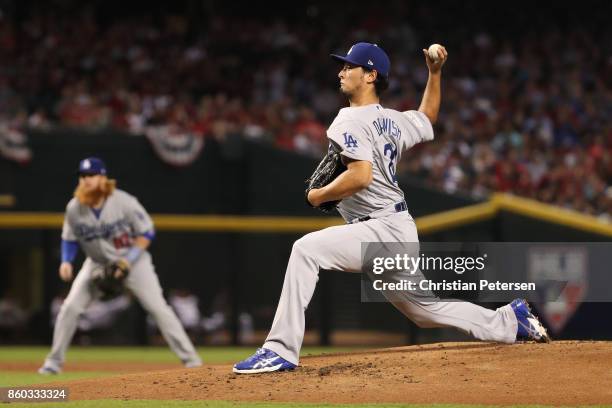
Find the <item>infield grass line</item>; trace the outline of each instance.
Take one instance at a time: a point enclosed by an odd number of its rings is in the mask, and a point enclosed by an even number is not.
[[[105,371],[82,371],[66,372],[59,375],[41,375],[36,372],[4,371],[0,371],[0,387],[25,386],[41,384],[60,381],[67,381],[91,378],[99,378],[106,377],[118,374],[117,372]]]
[[[177,356],[167,347],[162,346],[140,347],[107,347],[73,346],[68,351],[66,357],[67,362],[103,362],[108,363],[113,361],[128,362],[159,363],[167,363],[178,362]],[[204,363],[231,363],[239,361],[253,354],[257,347],[198,347],[197,350]],[[2,362],[42,362],[51,348],[47,346],[0,346],[0,371]],[[302,356],[368,350],[364,347],[303,347]]]

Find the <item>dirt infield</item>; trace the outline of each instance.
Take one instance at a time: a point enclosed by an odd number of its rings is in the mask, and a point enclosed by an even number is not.
[[[550,344],[527,344],[505,345],[482,343],[450,343],[403,347],[359,353],[334,354],[302,358],[300,369],[290,372],[249,376],[232,374],[230,365],[211,365],[196,369],[179,369],[120,375],[97,379],[69,381],[61,384],[69,387],[71,399],[158,399],[351,403],[403,402],[408,403],[522,404],[578,405],[612,403],[612,342],[561,341]]]

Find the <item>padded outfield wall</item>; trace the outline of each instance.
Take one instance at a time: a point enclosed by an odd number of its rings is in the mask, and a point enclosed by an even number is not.
[[[202,154],[192,165],[182,168],[169,166],[158,158],[145,138],[112,133],[93,134],[66,131],[51,133],[31,133],[29,143],[34,155],[30,165],[20,165],[0,159],[0,193],[13,194],[16,204],[4,210],[4,220],[16,219],[13,212],[40,215],[28,224],[4,225],[0,233],[1,293],[9,290],[17,293],[40,316],[33,329],[39,338],[49,335],[47,320],[49,301],[65,286],[57,277],[56,269],[59,262],[59,228],[62,211],[76,183],[75,168],[81,158],[95,154],[106,160],[111,176],[117,178],[120,187],[137,196],[150,213],[157,215],[158,235],[151,249],[163,288],[188,288],[199,296],[204,310],[210,310],[222,292],[226,294],[225,306],[230,314],[245,310],[253,312],[256,327],[264,330],[269,326],[282,283],[286,263],[293,242],[306,232],[341,221],[332,217],[320,219],[320,214],[305,205],[303,199],[303,181],[316,165],[317,160],[237,138],[228,144],[207,140]],[[606,241],[610,238],[604,232],[541,217],[536,214],[501,208],[495,210],[464,197],[451,196],[429,189],[412,180],[402,182],[411,213],[418,219],[421,241],[483,242],[492,241]],[[419,331],[388,304],[365,304],[360,302],[359,279],[351,274],[324,273],[309,311],[308,327],[322,329],[325,340],[334,329],[379,329],[405,333],[409,341],[429,341],[452,334],[438,330]],[[612,338],[611,328],[597,325],[597,318],[610,311],[607,304],[584,304],[560,335],[564,337]],[[473,209],[467,217],[439,217],[428,223],[429,215],[466,206]],[[305,219],[265,218],[249,224],[249,218],[223,219],[214,214],[245,216],[299,216]],[[178,221],[168,214],[193,215]]]

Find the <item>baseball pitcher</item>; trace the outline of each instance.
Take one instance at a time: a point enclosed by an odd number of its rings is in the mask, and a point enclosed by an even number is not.
[[[62,260],[59,270],[60,279],[70,281],[73,277],[73,262],[80,247],[84,251],[86,258],[71,287],[70,291],[59,312],[54,329],[52,349],[38,373],[43,374],[57,374],[61,371],[65,358],[65,353],[75,333],[78,317],[95,297],[113,297],[120,293],[124,287],[132,292],[144,308],[156,321],[164,338],[186,367],[196,367],[201,365],[201,361],[178,319],[163,297],[162,290],[147,248],[155,236],[153,223],[149,215],[136,198],[125,192],[115,188],[115,180],[108,179],[106,167],[102,159],[91,157],[81,161],[79,167],[79,183],[73,198],[67,205],[62,232]]]
[[[288,263],[283,288],[271,330],[262,348],[249,358],[234,365],[233,371],[237,373],[258,373],[293,369],[298,365],[305,327],[305,311],[314,293],[320,269],[361,272],[361,242],[418,242],[417,230],[396,179],[396,166],[402,154],[416,144],[432,140],[441,100],[441,69],[447,58],[447,49],[438,45],[432,53],[423,50],[429,74],[427,83],[419,110],[402,112],[384,108],[379,102],[379,95],[387,88],[391,63],[383,49],[374,44],[361,42],[353,45],[345,55],[331,55],[343,65],[338,75],[340,90],[349,100],[350,106],[340,110],[327,132],[331,148],[309,181],[306,198],[309,204],[326,211],[336,208],[347,223],[308,234],[295,242]],[[454,327],[482,340],[512,343],[519,338],[547,341],[548,337],[545,329],[531,312],[526,302],[518,299],[496,310],[491,310],[466,302],[449,302],[425,300],[406,293],[402,299],[389,299],[402,313],[421,327]]]

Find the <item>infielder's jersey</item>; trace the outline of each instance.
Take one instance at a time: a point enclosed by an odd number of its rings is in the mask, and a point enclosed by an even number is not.
[[[431,123],[425,114],[417,111],[400,112],[384,108],[377,103],[359,107],[349,107],[341,109],[327,131],[327,137],[342,149],[342,155],[355,160],[365,160],[372,163],[373,179],[368,187],[342,200],[338,206],[338,210],[345,220],[349,222],[357,218],[363,217],[403,201],[404,195],[397,182],[396,173],[396,166],[403,152],[420,142],[433,140],[434,135]]]
[[[151,218],[135,197],[121,190],[116,189],[106,200],[98,216],[91,207],[81,204],[75,197],[67,204],[61,239],[72,241],[78,241],[85,254],[97,263],[105,263],[112,262],[125,256],[137,236],[152,232],[154,228]]]

